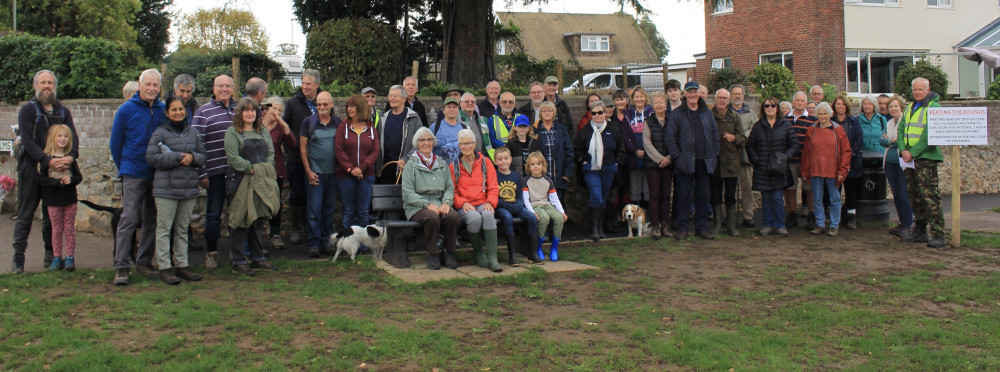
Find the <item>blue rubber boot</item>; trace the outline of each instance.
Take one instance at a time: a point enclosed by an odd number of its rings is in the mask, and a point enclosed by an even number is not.
[[[67,256],[65,260],[65,265],[64,269],[67,271],[74,271],[75,269],[75,260],[73,256]]]
[[[539,237],[538,242],[537,254],[540,260],[543,261],[545,260],[545,255],[543,249],[542,249],[544,241],[544,237]]]
[[[51,264],[48,268],[48,270],[59,270],[63,268],[63,259],[60,257],[54,257]]]
[[[550,251],[550,260],[554,262],[559,260],[558,259],[558,253],[557,251],[560,240],[561,239],[553,239],[551,244]]]

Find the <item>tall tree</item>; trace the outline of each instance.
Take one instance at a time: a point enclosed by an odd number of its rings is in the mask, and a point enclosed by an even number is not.
[[[495,76],[494,61],[495,46],[494,37],[494,21],[492,5],[492,0],[444,0],[443,15],[444,26],[443,53],[441,77],[444,81],[464,86],[485,86],[486,81],[493,80]]]
[[[190,14],[185,15],[181,21],[179,33],[180,37],[178,48],[190,48],[202,51],[234,52],[250,52],[262,54],[267,54],[268,37],[262,26],[251,11],[222,8],[200,9]]]
[[[169,41],[169,30],[171,23],[172,14],[165,9],[173,4],[173,0],[141,0],[142,4],[141,8],[136,15],[134,26],[137,32],[136,41],[141,49],[143,55],[148,61],[156,63],[162,59],[166,52],[166,45]]]
[[[649,19],[648,15],[644,15],[637,23],[637,27],[649,43],[655,55],[659,58],[661,62],[669,55],[670,47],[661,34],[654,23]]]

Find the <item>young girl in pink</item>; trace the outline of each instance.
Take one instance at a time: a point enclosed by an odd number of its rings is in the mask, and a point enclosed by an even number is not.
[[[47,164],[40,164],[38,178],[42,188],[42,202],[47,208],[52,228],[53,260],[49,270],[59,270],[64,268],[69,271],[75,270],[74,252],[75,248],[75,218],[77,210],[77,194],[76,187],[82,180],[82,175],[75,159],[70,166],[64,169],[49,168]],[[71,130],[67,126],[59,124],[49,128],[44,152],[52,158],[67,157],[73,146],[73,139]],[[65,257],[63,253],[63,240],[65,236]]]

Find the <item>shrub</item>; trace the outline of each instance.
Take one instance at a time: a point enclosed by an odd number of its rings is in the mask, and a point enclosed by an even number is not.
[[[388,87],[398,82],[397,74],[400,64],[402,52],[401,42],[398,34],[384,24],[367,19],[356,18],[333,19],[313,28],[307,37],[305,60],[306,66],[320,71],[322,81],[329,82],[337,81],[342,84],[358,87],[370,86],[381,92],[386,91]],[[358,89],[352,89],[351,94],[357,93]]]
[[[702,84],[708,87],[710,94],[714,94],[714,92],[721,88],[728,88],[734,84],[749,85],[749,81],[743,71],[735,68],[722,68],[713,70]]]
[[[288,98],[293,96],[296,92],[297,88],[292,85],[292,83],[286,80],[277,80],[268,85],[268,95],[271,96],[283,97]]]
[[[828,103],[832,101],[835,97],[839,95],[835,86],[831,84],[827,83],[822,83],[820,85],[824,93],[824,97],[823,101]],[[799,90],[807,94],[807,99],[811,101],[811,97],[808,96],[810,90],[813,85],[806,81],[798,82]],[[846,92],[841,92],[840,94],[846,95]]]
[[[230,65],[218,65],[220,66],[209,67],[200,73],[193,75],[195,78],[195,85],[202,96],[209,97],[213,95],[213,87],[215,78],[221,75],[232,75],[232,70]],[[234,92],[233,96],[239,99],[243,86],[240,84],[236,84],[233,91]],[[162,86],[164,91],[172,89],[172,79]]]
[[[47,38],[29,35],[13,35],[0,38],[0,85],[0,100],[12,103],[29,99],[34,93],[30,80],[39,69],[47,69],[53,71],[59,79],[58,94],[59,99],[120,97],[123,82],[120,75],[126,58],[124,50],[116,43],[102,39],[65,37]]]
[[[779,64],[773,63],[764,63],[755,67],[753,71],[749,74],[748,78],[754,85],[757,92],[763,97],[775,97],[782,101],[790,100],[795,88],[794,78],[791,70]]]
[[[986,95],[986,99],[991,100],[1000,100],[1000,76],[999,74],[989,86]]]
[[[214,78],[220,74],[232,76],[232,58],[240,58],[240,81],[235,82],[237,92],[242,91],[247,80],[252,77],[267,79],[267,71],[271,70],[274,81],[282,79],[285,73],[280,63],[273,60],[267,55],[244,52],[219,52],[209,53],[187,48],[176,51],[164,59],[167,66],[167,74],[164,78],[163,85],[164,90],[171,90],[174,77],[181,74],[188,74],[196,78],[196,95],[209,97],[212,93],[212,83]],[[198,77],[205,73],[208,68],[216,75],[207,80],[208,85],[203,84],[205,80]],[[225,72],[218,67],[226,67]]]
[[[349,83],[342,82],[339,78],[330,82],[325,85],[321,86],[322,90],[329,92],[333,97],[348,97],[354,94],[360,94],[361,88],[356,85]]]
[[[932,63],[926,59],[922,59],[911,65],[904,65],[898,72],[895,78],[895,93],[904,96],[908,102],[913,100],[911,89],[911,81],[918,77],[923,77],[929,80],[930,84],[930,90],[942,96],[942,100],[947,92],[950,82],[947,75],[942,69],[939,63]]]

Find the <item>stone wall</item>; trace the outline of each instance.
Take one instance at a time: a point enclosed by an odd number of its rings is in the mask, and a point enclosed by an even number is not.
[[[114,207],[120,206],[121,184],[107,146],[112,119],[121,100],[70,100],[65,103],[72,113],[81,138],[81,169],[85,179],[78,188],[79,198]],[[959,102],[944,102],[943,106],[989,106],[989,122],[990,146],[963,147],[961,151],[962,163],[962,193],[1000,193],[1000,172],[995,171],[996,159],[1000,159],[1000,149],[995,145],[1000,136],[1000,101],[963,101]],[[77,230],[110,236],[110,216],[106,213],[96,212],[82,205],[78,210]],[[588,215],[586,209],[587,189],[576,185],[575,179],[564,202],[573,221],[585,221]],[[15,124],[18,106],[0,105],[0,140],[13,138],[10,125]],[[941,190],[947,194],[951,189],[951,171],[950,148],[945,148],[946,159],[940,168]],[[584,97],[571,96],[565,98],[575,119],[579,120],[584,111]],[[0,155],[0,174],[15,176],[16,163],[7,152]],[[427,107],[429,119],[433,121],[441,107],[441,99],[436,97],[425,97],[421,99]],[[3,201],[3,211],[10,212],[16,208],[14,193]],[[337,112],[343,112],[343,98],[338,98],[336,106]],[[203,197],[194,213],[200,214],[204,206]],[[750,107],[756,107],[756,98],[750,97]],[[519,105],[527,101],[527,97],[517,97]],[[384,103],[379,101],[378,107],[383,107]],[[200,102],[207,101],[203,97]]]

